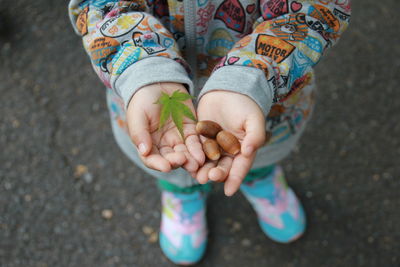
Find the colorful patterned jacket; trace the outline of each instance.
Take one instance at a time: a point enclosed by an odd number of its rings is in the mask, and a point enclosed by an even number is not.
[[[294,106],[305,100],[297,94],[312,81],[313,69],[325,51],[337,42],[350,21],[350,0],[133,0],[129,1],[107,0],[71,0],[69,6],[70,17],[75,29],[83,38],[83,44],[91,59],[94,69],[106,86],[122,98],[126,107],[134,93],[144,85],[166,81],[184,83],[193,95],[202,95],[211,90],[219,89],[238,92],[249,96],[258,104],[263,111],[272,130],[274,125],[289,117],[293,118]],[[310,110],[306,108],[302,110],[304,118]]]

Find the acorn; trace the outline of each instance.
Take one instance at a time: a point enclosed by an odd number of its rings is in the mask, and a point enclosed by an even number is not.
[[[220,131],[217,135],[216,137],[217,143],[221,146],[223,150],[232,155],[235,155],[240,152],[241,145],[240,144],[238,140],[234,135],[227,131]]]
[[[219,159],[221,155],[218,143],[216,141],[212,139],[207,139],[203,144],[203,148],[205,155],[206,153],[207,158],[214,161]]]
[[[218,133],[219,132],[222,130],[221,126],[215,122],[207,120],[203,120],[205,121],[199,121],[196,126],[196,132],[199,134],[209,138],[213,138],[214,139]]]

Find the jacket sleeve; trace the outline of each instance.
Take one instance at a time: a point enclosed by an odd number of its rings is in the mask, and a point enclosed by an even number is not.
[[[227,90],[244,94],[252,98],[261,108],[266,117],[272,104],[283,101],[296,91],[301,89],[310,82],[313,68],[319,61],[324,52],[336,43],[347,27],[350,20],[350,0],[260,0],[261,17],[257,20],[251,33],[238,41],[214,69],[209,79],[203,88],[199,97],[212,90]]]
[[[190,71],[179,50],[178,46],[171,33],[153,16],[149,14],[149,9],[144,0],[127,1],[109,0],[71,0],[69,4],[69,16],[76,33],[82,36],[84,47],[90,58],[93,68],[105,85],[113,90],[123,99],[126,107],[135,92],[140,88],[146,85],[159,82],[175,82],[185,84],[193,95],[193,84],[188,75]]]

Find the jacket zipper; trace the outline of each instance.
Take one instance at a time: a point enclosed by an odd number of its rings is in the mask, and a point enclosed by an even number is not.
[[[197,61],[196,54],[197,56],[196,45],[196,0],[184,0],[184,17],[185,39],[185,43],[186,47],[185,52],[188,64],[190,65],[192,72],[192,77],[195,88],[196,91],[197,87]]]

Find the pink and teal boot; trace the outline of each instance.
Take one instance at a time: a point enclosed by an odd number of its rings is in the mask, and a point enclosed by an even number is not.
[[[190,193],[178,193],[166,191],[162,191],[162,213],[160,235],[160,247],[169,260],[179,265],[191,265],[196,263],[203,257],[206,247],[207,242],[206,207],[206,192],[197,191]]]
[[[305,230],[306,221],[304,211],[301,204],[292,190],[286,183],[283,172],[280,166],[275,166],[270,173],[263,178],[255,179],[252,181],[242,183],[241,190],[244,195],[252,205],[257,214],[260,227],[267,236],[273,240],[282,243],[289,243],[299,238]]]

